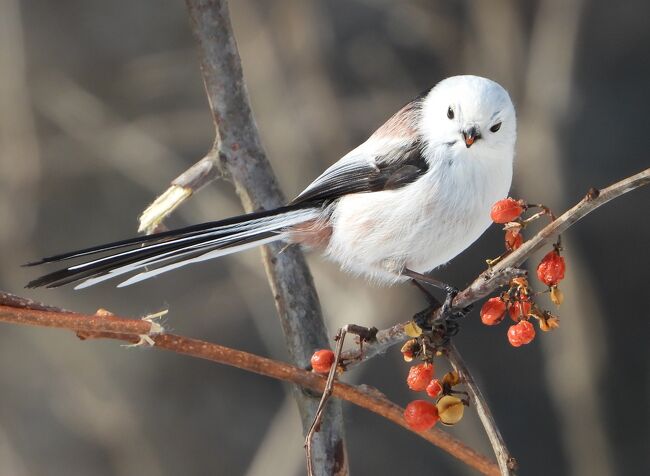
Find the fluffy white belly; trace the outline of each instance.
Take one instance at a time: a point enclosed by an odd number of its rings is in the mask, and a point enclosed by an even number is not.
[[[511,165],[496,173],[494,169],[487,176],[493,179],[488,184],[479,164],[474,164],[471,170],[462,170],[449,164],[444,170],[431,170],[416,182],[397,190],[344,196],[337,204],[331,218],[333,231],[326,253],[329,258],[339,263],[344,270],[367,277],[380,284],[390,284],[405,279],[398,274],[405,267],[421,273],[427,272],[451,260],[477,239],[491,223],[489,213],[491,205],[497,200],[506,196],[511,182]]]

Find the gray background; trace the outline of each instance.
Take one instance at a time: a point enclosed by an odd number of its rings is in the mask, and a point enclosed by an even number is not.
[[[518,109],[520,129],[513,195],[546,203],[561,212],[581,198],[590,186],[604,186],[648,166],[649,3],[642,1],[378,1],[232,0],[232,15],[253,107],[265,146],[287,196],[296,194],[325,167],[361,141],[402,104],[443,77],[463,73],[485,74],[509,88]],[[110,284],[79,292],[67,289],[26,291],[21,287],[39,271],[18,266],[32,258],[133,235],[138,214],[176,176],[209,149],[213,133],[184,4],[180,1],[85,1],[0,0],[0,288],[86,313],[102,307],[130,316],[170,308],[166,326],[176,332],[286,360],[286,353],[257,251],[190,268],[120,291]],[[305,474],[298,415],[284,385],[233,369],[153,350],[123,349],[113,342],[81,342],[65,331],[0,326],[0,475],[52,475]],[[647,284],[650,189],[634,192],[597,211],[565,235],[568,268],[561,330],[540,336],[530,345],[516,350],[506,343],[505,327],[482,327],[475,310],[456,341],[480,382],[523,475],[648,475],[648,337]],[[353,474],[473,474],[419,438],[361,409],[345,406],[349,456]],[[309,255],[331,333],[344,322],[383,326],[405,319],[422,307],[422,299],[410,287],[374,288]],[[348,381],[372,384],[403,405],[413,398],[403,382],[408,368],[396,350],[350,373]],[[194,197],[168,222],[175,226],[224,217],[241,211],[228,182],[216,182]],[[501,232],[494,226],[471,249],[435,275],[460,287],[483,269],[483,259],[501,253]],[[478,450],[491,452],[472,410],[452,432]]]

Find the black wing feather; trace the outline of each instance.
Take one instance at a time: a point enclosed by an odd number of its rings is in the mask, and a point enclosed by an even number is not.
[[[308,188],[290,203],[297,204],[318,201],[330,201],[347,194],[397,189],[413,182],[428,170],[428,164],[422,154],[420,141],[414,140],[401,149],[392,151],[390,156],[376,158],[374,163],[358,161],[342,166],[322,175],[316,182],[315,186]],[[396,155],[399,159],[395,160]]]

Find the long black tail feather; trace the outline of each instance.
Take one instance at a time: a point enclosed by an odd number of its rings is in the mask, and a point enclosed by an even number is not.
[[[220,249],[231,248],[268,239],[277,234],[284,228],[284,217],[296,220],[315,212],[315,207],[304,204],[283,207],[276,209],[248,214],[150,235],[128,239],[44,258],[39,261],[26,264],[25,266],[34,266],[46,263],[65,261],[77,258],[97,255],[93,259],[55,271],[33,280],[27,284],[28,288],[44,287],[52,288],[79,281],[113,274],[118,275],[144,268],[149,269],[149,262],[154,269],[163,262],[165,266],[191,260],[211,251]]]
[[[309,206],[302,205],[300,206],[288,206],[231,217],[227,219],[192,225],[182,228],[143,236],[139,236],[127,239],[55,255],[43,258],[37,261],[26,263],[21,266],[30,267],[41,265],[47,263],[56,262],[109,251],[126,247],[164,241],[165,238],[172,239],[189,236],[204,232],[212,228],[218,228],[241,223],[246,221],[273,216],[298,209],[305,208]]]

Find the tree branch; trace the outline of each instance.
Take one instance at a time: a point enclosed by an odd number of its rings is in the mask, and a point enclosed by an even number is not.
[[[506,257],[493,267],[480,274],[469,287],[458,294],[454,301],[454,306],[463,308],[487,296],[509,282],[511,278],[524,271],[515,268],[526,261],[531,255],[553,241],[559,235],[588,214],[611,200],[635,189],[650,183],[650,168],[638,173],[601,190],[591,189],[585,197],[577,204],[544,228],[533,237],[528,240],[518,249]],[[363,353],[356,349],[343,352],[343,363],[347,366],[355,365],[385,352],[391,347],[402,343],[409,338],[404,331],[404,326],[412,321],[407,321],[379,331],[375,340],[364,344]],[[434,311],[434,318],[438,316],[440,311]]]
[[[463,382],[468,388],[471,401],[485,429],[496,456],[500,471],[502,476],[508,476],[513,475],[517,468],[517,463],[514,457],[512,457],[508,449],[486,401],[463,359],[453,343],[450,343],[447,348],[447,356],[452,366],[458,373]]]
[[[347,351],[342,354],[342,362],[347,367],[353,366],[386,352],[389,348],[402,343],[410,338],[405,332],[404,327],[413,321],[406,321],[378,331],[375,339],[364,343],[363,350],[353,349]],[[488,277],[484,272],[468,287],[459,294],[454,301],[454,306],[465,307],[490,294],[500,287],[509,283],[512,278],[526,274],[525,271],[515,268],[505,268]],[[438,315],[440,311],[434,311],[434,316]]]
[[[157,324],[146,320],[139,320],[104,314],[88,315],[59,310],[55,307],[45,305],[0,292],[0,321],[9,323],[68,329],[74,331],[83,338],[107,338],[125,341],[134,344],[140,342],[142,334],[149,336],[154,347],[235,367],[279,380],[293,383],[318,394],[323,392],[326,382],[324,377],[289,364],[211,343],[172,334],[164,334]],[[403,419],[403,408],[390,401],[377,389],[367,386],[354,386],[334,381],[333,395],[377,414],[411,431]],[[495,476],[500,474],[496,464],[443,431],[435,429],[415,433],[483,474]]]
[[[163,218],[198,189],[221,175],[233,183],[245,210],[249,212],[262,209],[271,209],[284,205],[285,201],[264,151],[251,110],[242,72],[241,63],[231,24],[226,0],[186,0],[193,32],[199,46],[203,80],[215,127],[215,142],[207,155],[173,181],[171,186],[141,215],[140,230],[152,231],[161,225]],[[282,245],[272,244],[262,249],[264,264],[284,333],[286,345],[292,360],[299,367],[306,368],[312,354],[318,348],[329,348],[330,344],[312,278],[301,251],[294,246],[279,253]],[[338,401],[325,411],[323,428],[314,440],[312,454],[318,475],[349,474],[344,442],[342,410]],[[308,430],[318,405],[319,400],[297,390],[293,392],[298,404],[304,432]]]

